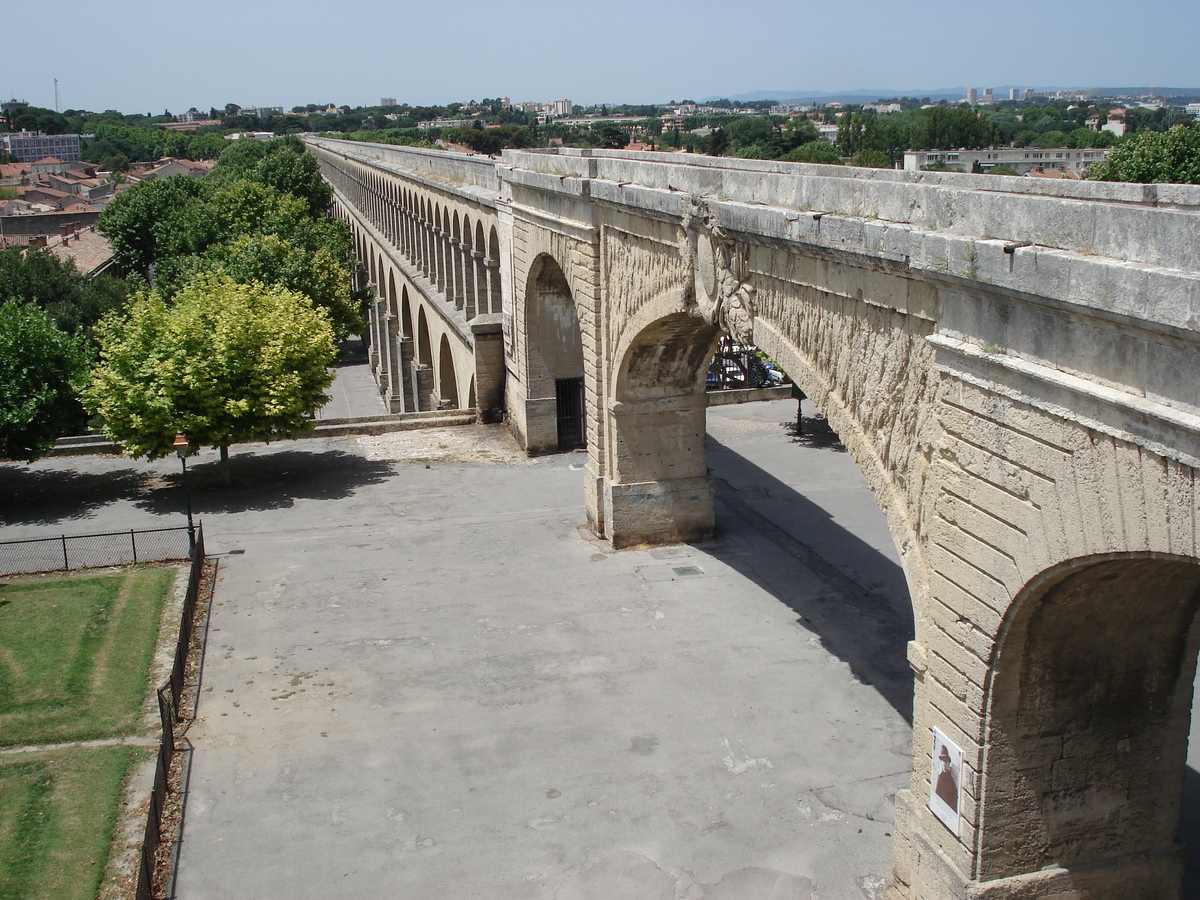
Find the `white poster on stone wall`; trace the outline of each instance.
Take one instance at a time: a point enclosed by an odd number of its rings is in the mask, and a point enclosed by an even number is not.
[[[962,750],[935,727],[932,731],[933,737],[931,781],[929,808],[950,830],[957,837],[959,833],[961,785],[962,781]]]

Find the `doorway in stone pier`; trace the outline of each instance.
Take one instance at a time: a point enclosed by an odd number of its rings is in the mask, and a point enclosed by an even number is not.
[[[585,411],[583,377],[556,379],[555,384],[558,450],[567,451],[586,447],[586,434],[584,422]]]

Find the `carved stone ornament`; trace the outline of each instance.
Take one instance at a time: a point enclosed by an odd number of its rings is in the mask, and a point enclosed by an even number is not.
[[[692,195],[682,214],[680,250],[691,269],[691,295],[702,317],[708,322],[724,330],[740,343],[749,344],[753,342],[753,320],[756,314],[755,289],[748,277],[747,252],[722,229],[716,213],[705,198]]]

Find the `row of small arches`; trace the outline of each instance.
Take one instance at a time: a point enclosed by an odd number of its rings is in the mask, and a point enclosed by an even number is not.
[[[386,238],[422,277],[426,278],[468,321],[480,315],[501,313],[501,280],[499,238],[493,216],[484,211],[459,210],[449,201],[403,185],[359,164],[322,154],[320,160],[323,174]],[[379,266],[368,246],[372,243],[365,235],[356,235],[356,251],[367,266],[369,279],[378,286],[381,281]]]

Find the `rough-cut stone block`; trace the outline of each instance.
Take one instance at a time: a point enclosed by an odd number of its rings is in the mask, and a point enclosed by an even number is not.
[[[714,490],[711,480],[706,476],[679,480],[607,485],[605,493],[605,517],[609,536],[615,548],[682,543],[711,538],[714,527]]]

